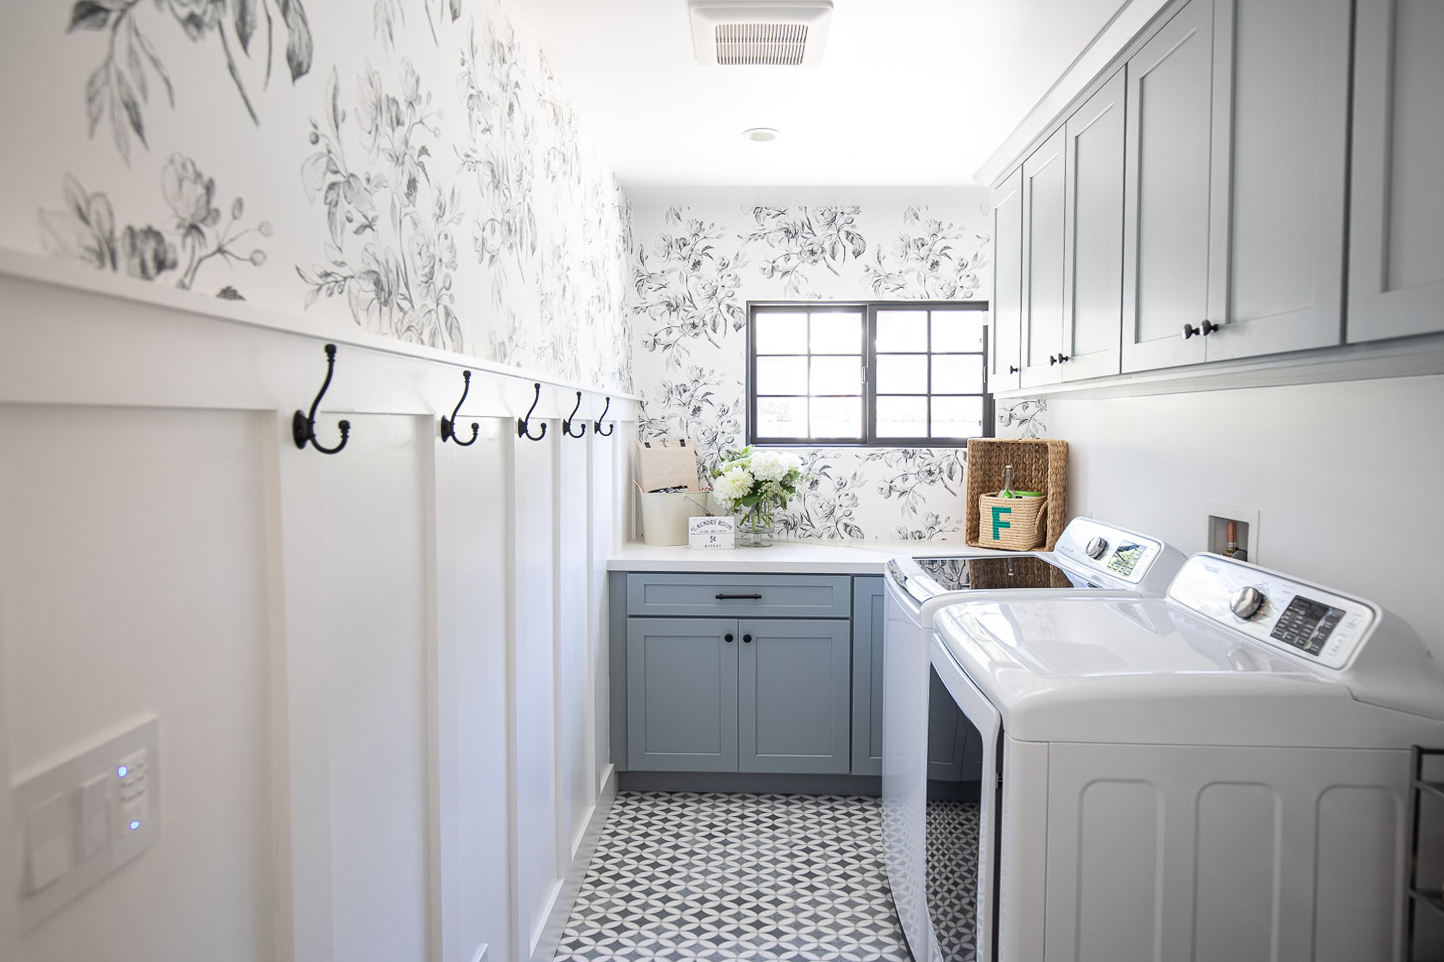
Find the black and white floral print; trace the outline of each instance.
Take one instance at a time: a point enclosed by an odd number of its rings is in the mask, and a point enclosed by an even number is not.
[[[747,300],[849,300],[908,298],[987,299],[988,216],[981,208],[926,209],[818,206],[697,209],[645,208],[634,213],[640,239],[633,259],[631,315],[642,410],[641,435],[647,439],[688,437],[694,440],[705,478],[722,452],[745,444],[745,329]],[[965,455],[962,449],[815,448],[798,450],[809,478],[796,499],[773,517],[781,533],[800,538],[943,540],[962,537]]]
[[[292,316],[299,327],[342,324],[617,391],[631,389],[631,318],[626,312],[632,253],[629,206],[615,180],[588,145],[583,125],[512,0],[370,0],[353,6],[332,0],[63,0],[59,5],[17,3],[7,24],[7,67],[42,91],[59,90],[76,109],[49,113],[18,102],[6,134],[27,148],[26,169],[0,200],[0,217],[11,224],[43,207],[37,230],[10,241],[13,246],[75,260],[115,274],[249,300]],[[88,138],[104,147],[76,158],[73,145]]]
[[[889,251],[878,245],[875,251],[875,262],[865,269],[868,285],[876,299],[895,299],[964,300],[976,298],[980,286],[989,248],[987,234],[967,234],[963,228],[936,218],[924,219],[920,208],[908,207],[903,216],[905,228],[895,239]]]
[[[754,207],[751,212],[757,226],[746,238],[747,243],[763,243],[769,250],[761,262],[762,275],[768,279],[782,279],[784,295],[795,296],[805,293],[811,269],[821,264],[836,277],[850,255],[856,261],[867,251],[867,242],[854,224],[861,208],[820,206],[792,208]]]
[[[265,58],[265,81],[269,82],[277,29],[285,32],[284,56],[293,83],[311,70],[313,46],[310,24],[300,0],[156,0],[154,15],[143,0],[79,0],[71,7],[67,31],[108,33],[105,59],[89,75],[84,88],[89,132],[93,136],[103,116],[108,115],[115,145],[122,157],[129,161],[132,135],[148,148],[144,110],[153,88],[163,88],[170,106],[176,106],[175,86],[155,48],[136,20],[140,15],[170,17],[186,37],[197,44],[214,37],[236,91],[253,124],[260,120],[238,65],[236,50],[249,59],[254,53]]]
[[[1043,436],[1046,432],[1046,426],[1041,418],[1047,413],[1047,399],[1028,399],[1009,403],[1000,401],[997,405],[997,422],[1000,433],[1009,436],[1025,438],[1035,438]]]
[[[150,222],[118,226],[110,198],[103,192],[90,193],[76,177],[67,174],[63,186],[64,207],[39,211],[42,241],[53,254],[150,282],[173,273],[176,287],[193,290],[201,269],[209,263],[262,267],[267,257],[259,242],[273,232],[268,220],[245,226],[244,199],[235,196],[224,212],[218,205],[215,179],[205,175],[191,158],[175,153],[163,168],[160,192],[170,213]],[[216,295],[228,299],[240,299],[240,293],[228,283]]]
[[[664,218],[677,231],[664,233],[655,241],[650,258],[646,248],[639,249],[633,275],[636,314],[645,315],[649,322],[640,344],[642,350],[659,353],[669,368],[680,368],[693,340],[702,338],[718,349],[727,334],[745,329],[747,321],[746,309],[739,296],[746,259],[740,252],[724,252],[729,236],[717,225],[693,219],[684,222],[680,208],[668,208]]]

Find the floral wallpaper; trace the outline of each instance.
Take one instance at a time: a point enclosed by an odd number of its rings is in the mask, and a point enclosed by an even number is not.
[[[745,444],[746,305],[749,300],[987,300],[991,294],[990,217],[984,206],[950,208],[813,206],[732,208],[638,207],[632,214],[636,241],[630,291],[637,393],[643,398],[640,434],[643,439],[690,437],[696,441],[702,476],[709,477],[723,452]],[[798,499],[775,517],[782,534],[799,538],[962,540],[966,455],[963,449],[816,448],[799,451],[808,480]],[[1043,432],[1044,402],[1028,401],[998,408],[1000,436],[1037,436]]]
[[[631,317],[625,303],[631,266],[630,213],[624,194],[588,145],[581,123],[511,0],[189,0],[69,0],[9,5],[0,41],[7,141],[17,146],[0,203],[0,245],[75,261],[91,269],[224,298],[245,299],[292,316],[303,330],[341,325],[616,390],[631,387]]]

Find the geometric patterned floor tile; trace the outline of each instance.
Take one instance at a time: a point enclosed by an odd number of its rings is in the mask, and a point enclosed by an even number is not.
[[[556,962],[911,962],[886,881],[881,843],[881,808],[878,798],[840,796],[622,792],[616,798],[555,956]],[[976,871],[942,871],[941,867],[977,864],[977,806],[950,802],[929,802],[929,902],[937,912],[936,926],[948,962],[972,959]]]
[[[873,797],[837,796],[624,792],[617,795],[554,959],[558,962],[772,962],[779,959],[821,962],[911,962],[894,909],[883,866],[879,801]]]

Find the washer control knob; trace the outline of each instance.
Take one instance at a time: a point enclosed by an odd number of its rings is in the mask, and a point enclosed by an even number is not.
[[[1095,560],[1102,559],[1108,548],[1108,544],[1106,540],[1101,537],[1095,537],[1085,546],[1085,552],[1087,556]]]
[[[1233,595],[1230,606],[1231,610],[1235,616],[1241,620],[1246,621],[1257,615],[1267,599],[1263,591],[1255,587],[1247,586],[1241,588]]]

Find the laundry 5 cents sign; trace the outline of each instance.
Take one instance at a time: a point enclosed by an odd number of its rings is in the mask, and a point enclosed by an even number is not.
[[[735,547],[735,519],[731,517],[694,517],[689,520],[689,549],[730,549]]]

